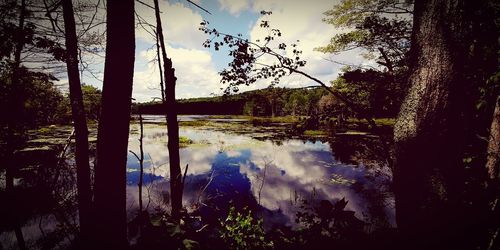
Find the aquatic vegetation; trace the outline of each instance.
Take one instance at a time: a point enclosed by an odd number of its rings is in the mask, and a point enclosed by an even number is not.
[[[187,137],[183,136],[179,136],[179,146],[182,147],[187,147],[188,145],[193,144],[193,140],[192,140]]]
[[[325,131],[319,130],[305,130],[303,134],[309,136],[325,136],[329,134]]]
[[[198,127],[205,126],[210,122],[206,120],[191,120],[189,121],[181,121],[179,122],[179,126],[184,127],[188,127],[186,126],[193,127]]]

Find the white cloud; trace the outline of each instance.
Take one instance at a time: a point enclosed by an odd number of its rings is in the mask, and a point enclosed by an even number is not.
[[[301,58],[307,62],[305,67],[300,69],[308,74],[321,80],[326,84],[337,77],[342,65],[331,61],[359,65],[367,61],[357,55],[360,51],[352,51],[337,55],[328,55],[320,52],[314,51],[314,48],[328,44],[331,37],[342,31],[322,21],[323,13],[340,2],[336,0],[329,1],[317,0],[304,1],[302,0],[255,0],[246,2],[247,6],[243,7],[238,1],[220,0],[221,8],[226,9],[233,15],[238,15],[240,11],[251,10],[257,13],[263,10],[272,11],[272,15],[261,16],[250,29],[249,33],[252,41],[261,40],[268,35],[268,30],[260,27],[261,21],[266,19],[272,27],[281,30],[282,36],[270,43],[268,47],[276,48],[279,43],[284,42],[289,45],[298,41],[298,49],[303,51]],[[281,79],[281,86],[294,87],[316,85],[318,84],[304,76],[293,74]],[[270,84],[270,79],[258,81],[255,85],[248,87],[241,87],[240,90],[246,90],[266,87]],[[276,62],[275,58],[265,57],[260,58],[262,63],[270,64]],[[287,56],[292,56],[291,52],[288,52]]]
[[[159,0],[161,15],[163,33],[167,43],[175,46],[179,46],[191,48],[202,48],[202,43],[207,39],[204,33],[198,30],[200,24],[203,20],[202,16],[197,12],[179,2],[173,3],[163,0]],[[135,7],[138,14],[143,20],[150,24],[155,25],[156,21],[154,10],[141,4],[137,3]],[[143,29],[141,28],[136,30],[136,36],[146,42],[154,44],[155,38]],[[142,25],[151,30],[152,28],[146,25]]]
[[[203,50],[166,47],[168,55],[172,59],[175,70],[175,74],[177,78],[177,84],[176,86],[177,98],[185,98],[203,96],[209,96],[215,90],[219,88],[220,77],[214,67],[211,55],[208,51]],[[134,76],[134,90],[133,97],[138,101],[149,101],[153,97],[161,97],[159,82],[158,64],[150,62],[144,70],[136,70]],[[153,60],[156,56],[156,52],[152,50],[141,52],[137,62],[148,62]]]
[[[208,96],[213,92],[219,89],[220,78],[217,71],[214,66],[211,54],[202,45],[207,38],[204,33],[198,30],[199,24],[203,19],[200,14],[185,6],[179,2],[175,3],[170,3],[167,1],[160,0],[160,4],[163,32],[167,45],[167,56],[172,59],[177,79],[176,92],[176,98],[186,98],[202,96]],[[136,61],[136,70],[134,74],[134,88],[133,97],[138,101],[148,101],[155,97],[161,97],[159,81],[158,65],[153,62],[156,57],[156,49],[140,51]],[[153,9],[140,4],[136,4],[137,11],[144,20],[151,24],[156,23]],[[143,29],[139,28],[136,33],[137,38],[148,46],[154,47],[155,38]]]
[[[242,11],[247,10],[251,7],[251,2],[246,0],[218,0],[220,7],[221,10],[228,10],[228,12],[234,16],[238,16]]]
[[[274,41],[271,45],[277,47],[278,43],[284,42],[289,45],[298,41],[298,49],[302,51],[301,59],[306,60],[306,65],[301,70],[327,83],[337,77],[340,67],[339,65],[326,60],[329,56],[320,52],[314,51],[314,48],[328,44],[331,37],[340,31],[336,28],[322,21],[323,13],[327,10],[332,8],[336,1],[327,1],[315,0],[307,1],[291,0],[286,2],[277,0],[272,1],[256,0],[253,6],[255,11],[262,10],[271,10],[274,14],[267,16],[263,16],[259,18],[253,28],[251,29],[250,34],[252,40],[262,39],[269,34],[267,30],[261,28],[260,24],[262,20],[268,20],[272,28],[276,28],[280,30],[283,36]],[[304,76],[292,76],[283,79],[283,84],[291,87],[311,85],[318,85]],[[339,56],[333,60],[354,62],[352,56]],[[289,51],[287,56],[293,56]]]

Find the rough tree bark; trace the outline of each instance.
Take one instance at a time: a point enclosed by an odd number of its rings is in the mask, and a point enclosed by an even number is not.
[[[396,218],[399,230],[406,236],[429,240],[437,240],[439,236],[444,243],[446,235],[453,235],[454,225],[459,222],[456,217],[460,207],[459,198],[463,188],[463,169],[462,158],[465,123],[469,117],[463,113],[464,108],[473,105],[465,95],[468,84],[463,71],[466,62],[467,48],[465,17],[466,9],[464,0],[424,0],[415,2],[414,17],[414,28],[412,36],[412,59],[411,74],[409,80],[410,88],[401,108],[394,130],[396,153],[394,180],[396,199]]]
[[[126,169],[132,87],[133,83],[135,43],[134,10],[134,0],[107,0],[107,29],[106,54],[102,100],[102,110],[98,130],[97,161],[95,180],[95,207],[97,223],[96,230],[97,243],[101,249],[123,249],[127,247],[126,212]]]
[[[77,172],[77,180],[78,200],[79,214],[80,234],[81,242],[88,242],[91,229],[91,219],[92,221],[91,208],[92,196],[91,192],[90,175],[89,152],[88,133],[85,110],[84,109],[82,93],[78,67],[78,54],[76,28],[72,2],[71,0],[62,0],[66,45],[66,62],[68,75],[70,99],[73,119],[74,123],[75,139],[76,146],[75,149],[75,157]]]
[[[486,167],[488,171],[489,178],[493,180],[500,178],[499,172],[500,164],[500,96],[497,98],[490,130],[490,136],[488,146],[488,151]]]
[[[175,76],[175,70],[173,67],[171,59],[167,57],[161,22],[160,12],[158,0],[154,0],[156,21],[157,23],[157,33],[160,43],[164,68],[165,90],[165,101],[167,109],[168,151],[169,149],[170,176],[171,201],[172,211],[172,218],[175,222],[180,220],[182,205],[182,195],[183,189],[181,168],[180,167],[179,144],[179,134],[175,95],[175,87],[177,78]]]

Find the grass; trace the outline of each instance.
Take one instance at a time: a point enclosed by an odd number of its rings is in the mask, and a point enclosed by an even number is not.
[[[325,136],[329,134],[325,131],[319,130],[305,130],[303,134],[309,136]]]
[[[205,120],[192,120],[190,121],[179,121],[179,126],[199,127],[207,125],[209,121]]]
[[[394,126],[396,119],[394,118],[374,118],[376,125],[383,126]],[[368,122],[364,119],[352,118],[350,118],[346,121],[349,123],[355,123],[364,124],[368,124]]]
[[[251,119],[251,116],[241,115],[211,115],[207,118],[210,119]]]
[[[377,118],[376,117],[375,122],[377,125],[386,126],[394,126],[394,125],[396,121],[396,119],[394,118]]]
[[[301,117],[295,116],[278,116],[274,117],[251,117],[250,119],[255,122],[266,123],[295,123],[299,122],[300,118]]]
[[[39,128],[37,132],[40,133],[44,134],[49,133],[53,131],[53,129],[49,127],[41,127],[43,128]]]

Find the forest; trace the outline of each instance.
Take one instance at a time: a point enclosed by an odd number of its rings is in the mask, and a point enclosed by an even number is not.
[[[352,0],[318,1],[132,0],[1,0],[0,9],[0,249],[424,249],[500,249],[500,85],[499,48],[500,4],[493,0]]]

